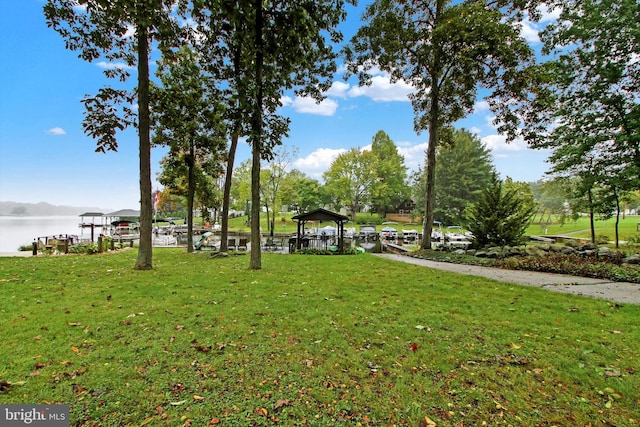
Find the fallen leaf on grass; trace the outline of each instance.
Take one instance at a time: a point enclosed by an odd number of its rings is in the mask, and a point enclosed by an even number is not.
[[[417,351],[419,347],[417,343],[413,343],[411,347],[411,351],[415,352]]]
[[[420,421],[419,426],[422,427],[436,427],[437,425],[434,421],[429,418],[430,417],[424,416]]]
[[[197,395],[193,395],[193,399],[196,401],[201,401],[205,400],[205,397],[204,397]]]
[[[6,381],[0,381],[0,393],[7,393],[10,391],[12,384]]]
[[[287,399],[280,399],[276,402],[275,407],[275,409],[279,409],[286,406],[291,406],[291,401]]]
[[[150,423],[155,420],[155,416],[151,416],[147,418],[140,424],[141,427]]]
[[[258,408],[256,408],[255,412],[257,415],[264,416],[268,416],[268,411],[266,408],[260,407]]]
[[[83,386],[81,386],[77,384],[72,384],[72,391],[76,394],[80,394],[87,391],[87,388]]]

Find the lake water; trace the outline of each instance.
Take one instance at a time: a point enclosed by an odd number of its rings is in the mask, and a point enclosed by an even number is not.
[[[57,235],[63,234],[78,235],[80,238],[91,239],[91,234],[90,228],[83,229],[78,225],[82,222],[80,216],[22,216],[18,217],[8,216],[0,216],[0,252],[16,252],[21,245],[30,245],[38,237]],[[96,228],[96,236],[100,233],[99,228]]]

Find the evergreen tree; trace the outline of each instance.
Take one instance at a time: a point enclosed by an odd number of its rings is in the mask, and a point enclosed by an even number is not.
[[[534,212],[534,208],[527,205],[526,199],[520,196],[516,188],[506,189],[498,178],[494,177],[493,182],[483,192],[478,202],[467,209],[467,226],[474,236],[474,244],[479,247],[484,247],[490,245],[504,246],[509,245],[517,245],[521,242],[530,220]]]
[[[445,224],[454,225],[463,222],[465,210],[468,205],[477,202],[482,192],[491,182],[495,173],[489,149],[483,144],[479,137],[466,130],[454,130],[450,144],[443,144],[438,147],[436,155],[435,190],[435,200],[434,217]]]

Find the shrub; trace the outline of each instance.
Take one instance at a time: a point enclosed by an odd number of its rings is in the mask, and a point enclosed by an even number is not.
[[[500,261],[499,266],[509,269],[535,271],[573,275],[585,277],[599,278],[617,281],[626,281],[640,283],[640,266],[622,264],[622,256],[610,256],[604,257],[593,254],[588,256],[578,255],[571,255],[556,253],[549,253],[540,255],[521,257],[508,258]]]
[[[521,242],[534,210],[533,206],[527,206],[525,201],[518,193],[516,189],[503,189],[502,182],[495,178],[492,184],[484,190],[478,202],[470,206],[467,211],[468,228],[474,235],[474,243],[476,247],[483,247],[491,245],[504,246],[516,246]]]

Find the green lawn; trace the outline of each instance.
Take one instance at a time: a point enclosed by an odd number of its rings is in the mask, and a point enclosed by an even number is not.
[[[590,238],[590,226],[588,217],[581,217],[576,221],[570,221],[563,224],[557,222],[549,225],[533,224],[529,226],[526,232],[527,235],[533,235],[544,236],[545,234],[552,235],[567,235],[579,238]],[[624,219],[620,217],[619,230],[620,240],[625,241],[636,239],[640,239],[640,232],[637,228],[640,223],[640,216],[627,216]],[[607,240],[612,241],[615,239],[615,218],[605,220],[596,220],[594,224],[596,236],[604,236]]]
[[[153,271],[133,271],[136,250],[93,256],[58,256],[31,258],[0,258],[0,391],[0,403],[63,403],[71,405],[71,425],[151,425],[155,426],[254,425],[429,425],[425,417],[440,425],[497,425],[538,426],[607,425],[626,426],[640,424],[640,306],[618,304],[427,269],[377,258],[369,254],[353,256],[315,256],[263,254],[263,270],[249,272],[247,255],[212,259],[208,253],[187,254],[182,249],[155,249]]]

